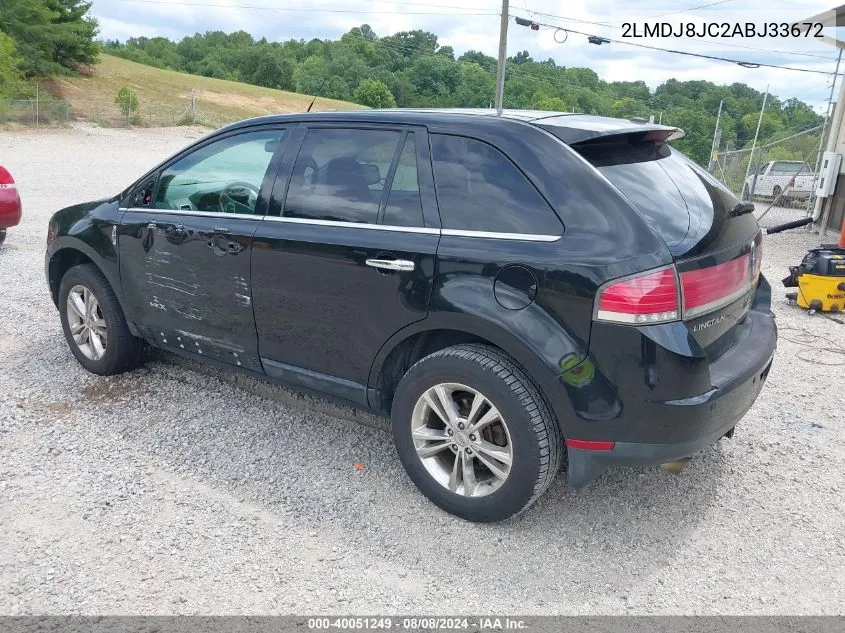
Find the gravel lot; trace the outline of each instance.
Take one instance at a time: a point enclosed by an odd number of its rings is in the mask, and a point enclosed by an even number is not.
[[[169,614],[383,613],[664,614],[845,614],[845,521],[843,514],[845,443],[842,421],[845,356],[805,346],[845,348],[845,326],[786,305],[779,281],[818,238],[799,230],[766,238],[764,271],[772,282],[781,337],[777,359],[761,398],[737,429],[736,437],[700,454],[679,477],[657,469],[615,470],[584,490],[567,490],[562,475],[534,509],[502,525],[474,525],[449,516],[426,501],[405,476],[382,424],[372,418],[243,377],[229,376],[159,352],[140,370],[110,380],[85,373],[69,353],[43,277],[43,255],[47,219],[58,207],[115,193],[156,162],[205,132],[188,128],[131,131],[81,128],[58,131],[0,132],[0,160],[17,178],[24,202],[24,219],[0,249],[0,511],[0,613]]]

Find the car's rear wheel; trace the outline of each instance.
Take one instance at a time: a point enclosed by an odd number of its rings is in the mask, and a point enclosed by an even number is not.
[[[404,376],[395,394],[392,409],[392,428],[398,454],[408,474],[423,494],[446,511],[469,520],[485,522],[503,520],[529,507],[548,487],[558,470],[562,451],[560,431],[533,382],[513,360],[499,350],[485,345],[463,344],[442,350],[420,360]]]
[[[776,202],[782,195],[782,191],[781,187],[776,185],[773,189],[773,198]]]
[[[90,372],[101,375],[114,375],[133,369],[140,364],[144,341],[132,335],[128,328],[123,312],[111,287],[101,272],[93,264],[84,264],[70,268],[62,278],[59,293],[59,307],[63,331],[72,352],[82,366]]]

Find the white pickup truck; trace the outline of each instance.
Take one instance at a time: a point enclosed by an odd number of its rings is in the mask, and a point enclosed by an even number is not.
[[[752,174],[746,179],[743,190],[743,199],[747,200],[754,196],[760,196],[777,198],[782,195],[789,198],[808,198],[813,190],[814,182],[814,174],[810,166],[806,162],[781,160],[768,162],[762,165],[757,175]]]

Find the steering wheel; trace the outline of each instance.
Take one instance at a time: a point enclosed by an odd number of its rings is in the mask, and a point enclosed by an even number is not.
[[[248,210],[244,213],[254,213],[259,194],[259,188],[251,183],[244,181],[237,181],[229,184],[220,192],[218,205],[221,213],[239,213],[239,207],[244,207]]]

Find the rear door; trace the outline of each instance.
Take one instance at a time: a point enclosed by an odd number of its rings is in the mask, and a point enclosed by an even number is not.
[[[367,377],[375,355],[387,339],[398,330],[426,316],[433,283],[439,231],[426,132],[421,128],[394,126],[318,125],[302,125],[290,141],[273,194],[271,212],[256,232],[253,253],[253,293],[260,354],[266,372],[305,387],[314,387],[350,400],[365,402]]]
[[[705,349],[721,338],[723,344],[730,341],[730,334],[748,312],[759,272],[761,239],[758,223],[752,213],[740,213],[739,200],[718,180],[666,143],[624,138],[576,144],[573,148],[588,160],[624,194],[652,227],[663,237],[675,260],[682,288],[684,317],[693,336]]]
[[[121,276],[131,318],[150,340],[163,347],[207,357],[234,365],[259,370],[250,278],[252,239],[267,207],[270,166],[280,147],[284,130],[276,127],[241,130],[211,140],[179,157],[142,185],[135,197],[135,205],[124,216],[119,238]]]

